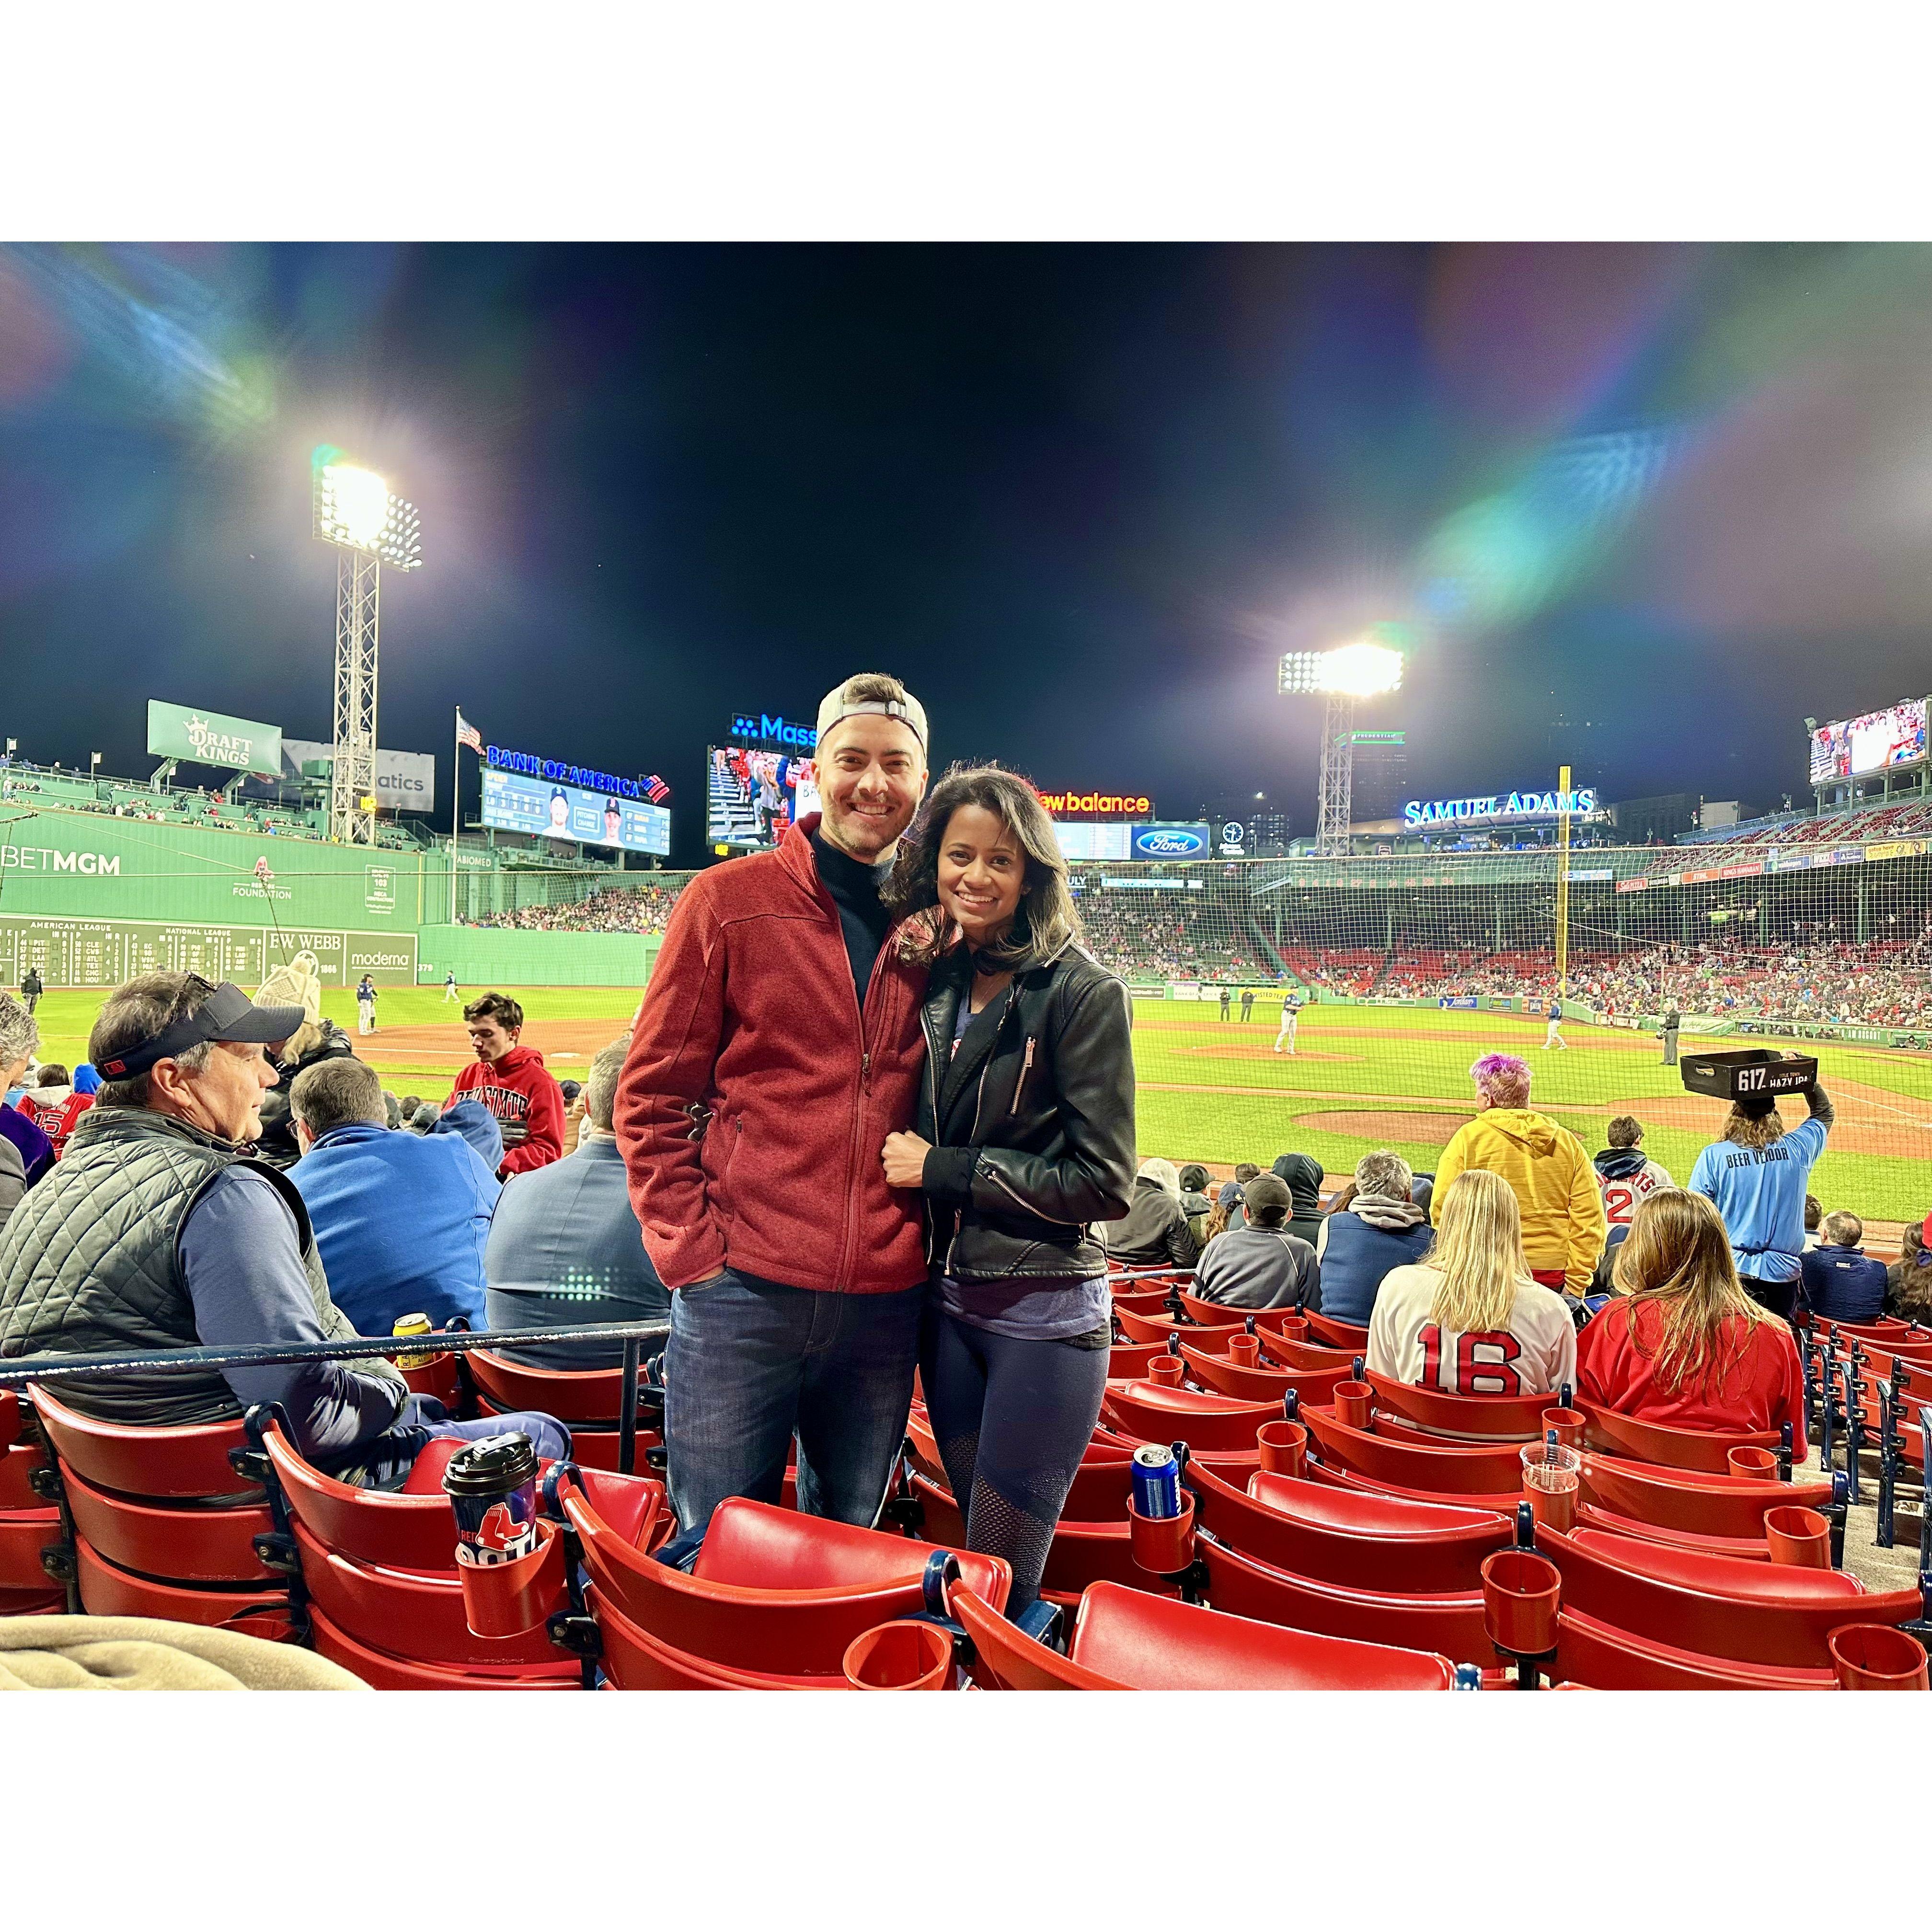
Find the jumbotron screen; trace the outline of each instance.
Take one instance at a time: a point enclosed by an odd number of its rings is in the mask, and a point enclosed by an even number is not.
[[[1927,702],[1922,699],[1903,701],[1875,712],[1821,726],[1811,734],[1810,782],[1815,784],[1864,776],[1924,761],[1927,754]]]
[[[670,850],[670,813],[664,807],[486,767],[482,772],[482,823],[490,827],[663,856]]]
[[[784,751],[734,746],[710,747],[706,754],[706,843],[761,850],[776,844],[790,826],[820,808],[814,763],[810,758]]]

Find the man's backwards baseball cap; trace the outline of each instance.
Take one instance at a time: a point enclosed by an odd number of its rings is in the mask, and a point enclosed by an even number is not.
[[[862,676],[846,679],[823,699],[817,715],[817,737],[821,745],[827,734],[839,722],[856,716],[880,716],[897,719],[913,732],[923,751],[928,748],[927,718],[922,706],[908,692],[899,700],[866,698],[848,698],[847,693],[854,685],[862,683]]]
[[[255,1006],[241,988],[228,982],[213,988],[198,1011],[173,1023],[162,1032],[98,1064],[99,1073],[109,1080],[131,1079],[149,1071],[160,1060],[179,1055],[207,1041],[270,1044],[286,1040],[303,1025],[306,1016],[301,1006]]]

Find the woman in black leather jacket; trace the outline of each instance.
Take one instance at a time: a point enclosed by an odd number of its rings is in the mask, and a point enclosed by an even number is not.
[[[972,1550],[1005,1557],[1014,1570],[1010,1615],[1033,1603],[1062,1504],[1100,1414],[1112,1336],[1106,1252],[1094,1226],[1125,1215],[1135,1174],[1134,1091],[1127,990],[1084,950],[1064,865],[1048,815],[1024,780],[994,767],[954,770],[937,785],[917,825],[902,843],[886,898],[906,920],[898,944],[932,968],[924,1018],[928,1063],[915,1130],[890,1136],[883,1155],[888,1183],[925,1192],[932,1278],[922,1335],[921,1379],[934,1433]]]

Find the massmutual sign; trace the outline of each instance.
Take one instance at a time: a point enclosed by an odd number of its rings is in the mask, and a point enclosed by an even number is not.
[[[809,753],[815,746],[818,735],[815,728],[790,722],[776,714],[734,713],[729,736],[732,742],[760,747],[772,747]]]
[[[1565,793],[1531,791],[1458,800],[1406,802],[1403,814],[1405,829],[1428,829],[1438,825],[1490,823],[1557,817],[1562,813],[1586,816],[1598,811],[1598,794],[1594,788]]]
[[[148,752],[154,756],[274,776],[282,768],[281,733],[278,726],[149,700],[148,703]]]

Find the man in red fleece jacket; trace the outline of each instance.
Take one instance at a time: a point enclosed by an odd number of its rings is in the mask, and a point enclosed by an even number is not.
[[[565,1106],[559,1083],[547,1070],[541,1052],[518,1044],[525,1017],[520,1002],[491,991],[463,1008],[466,1025],[477,1059],[460,1071],[443,1112],[465,1099],[477,1100],[499,1122],[506,1152],[498,1174],[501,1179],[548,1165],[562,1157]]]
[[[898,679],[872,673],[845,680],[819,707],[816,753],[822,811],[788,830],[777,848],[707,869],[680,895],[640,1010],[614,1114],[646,1248],[673,1297],[664,1372],[669,1492],[686,1539],[701,1536],[718,1502],[735,1495],[776,1503],[794,1437],[800,1510],[861,1526],[875,1521],[908,1418],[926,1282],[920,1193],[886,1185],[880,1156],[886,1138],[911,1120],[925,1057],[920,1016],[926,974],[898,956],[879,888],[926,788],[926,720]]]

